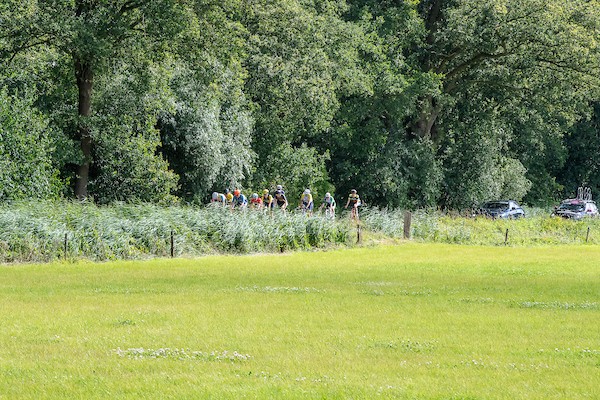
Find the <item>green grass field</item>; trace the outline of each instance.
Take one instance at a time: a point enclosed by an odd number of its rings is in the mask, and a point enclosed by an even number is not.
[[[208,257],[204,258],[120,262],[0,266],[0,399],[236,399],[245,398],[274,399],[361,399],[384,398],[419,399],[600,399],[600,246],[571,246],[524,248],[478,247],[408,243],[396,246],[277,255]]]

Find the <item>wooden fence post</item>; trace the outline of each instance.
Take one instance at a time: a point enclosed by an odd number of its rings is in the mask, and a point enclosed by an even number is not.
[[[357,244],[361,243],[362,239],[361,234],[361,227],[360,223],[358,224],[357,225]]]
[[[175,253],[174,242],[174,234],[173,230],[171,230],[170,241],[171,245],[170,252],[171,258],[173,258]]]
[[[411,229],[412,215],[410,211],[406,211],[404,214],[404,228],[403,235],[405,239],[410,239],[411,235],[410,230]]]
[[[586,238],[586,244],[588,241],[590,232],[590,228],[588,225],[587,229]]]
[[[505,238],[504,245],[506,246],[508,242],[509,230],[507,227],[505,234]]]
[[[64,239],[64,258],[67,259],[68,247],[68,233],[65,232]]]

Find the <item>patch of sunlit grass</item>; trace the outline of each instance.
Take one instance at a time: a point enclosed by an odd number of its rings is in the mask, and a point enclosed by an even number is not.
[[[0,393],[8,398],[30,399],[57,398],[298,398],[384,398],[587,399],[600,397],[600,338],[597,331],[600,318],[600,249],[596,246],[571,246],[532,248],[472,247],[415,243],[319,253],[301,253],[267,256],[214,256],[197,259],[158,259],[150,261],[3,266],[0,270],[0,295],[2,299],[0,335]]]

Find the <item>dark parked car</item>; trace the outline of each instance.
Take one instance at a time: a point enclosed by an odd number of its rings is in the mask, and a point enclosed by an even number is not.
[[[590,200],[578,199],[567,199],[562,202],[554,211],[553,215],[558,216],[565,218],[571,219],[578,220],[588,217],[598,217],[598,209],[594,201]]]
[[[525,212],[517,202],[513,200],[500,200],[496,201],[489,201],[481,205],[478,211],[478,215],[483,215],[494,218],[513,219],[525,217]]]

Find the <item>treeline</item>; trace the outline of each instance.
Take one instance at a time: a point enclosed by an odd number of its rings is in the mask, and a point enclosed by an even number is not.
[[[99,203],[131,200],[167,204],[180,200],[205,202],[211,192],[236,187],[256,190],[282,183],[293,200],[307,186],[320,197],[328,190],[344,196],[355,187],[368,204],[410,208],[438,206],[461,209],[490,198],[514,198],[536,206],[573,194],[582,183],[598,193],[600,149],[600,2],[595,0],[221,0],[5,0],[0,7],[0,201],[34,198],[88,197]]]

